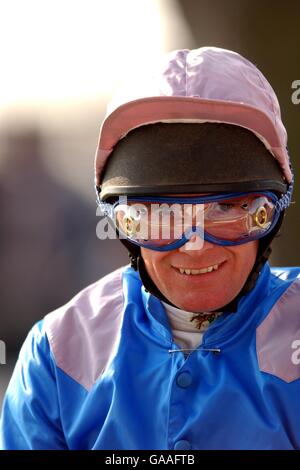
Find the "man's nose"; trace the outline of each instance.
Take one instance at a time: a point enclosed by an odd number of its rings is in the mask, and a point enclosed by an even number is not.
[[[200,235],[196,233],[191,236],[187,242],[178,249],[181,252],[183,252],[187,254],[193,255],[200,251],[201,249],[201,253],[202,253],[207,250],[214,248],[214,244],[203,239]]]

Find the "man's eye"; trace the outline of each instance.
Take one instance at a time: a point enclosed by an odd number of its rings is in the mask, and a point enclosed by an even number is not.
[[[249,207],[247,202],[242,202],[240,203],[219,203],[219,208],[220,206],[221,211],[226,212],[233,209],[240,209],[247,210]]]
[[[219,209],[220,207],[221,211],[225,212],[228,211],[234,207],[234,204],[226,203],[223,203],[219,204]]]

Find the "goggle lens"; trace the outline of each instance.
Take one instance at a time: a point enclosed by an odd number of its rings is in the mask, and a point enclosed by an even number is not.
[[[278,218],[276,207],[277,197],[272,193],[247,193],[232,197],[228,197],[219,195],[181,198],[171,197],[162,197],[150,199],[124,198],[114,204],[114,223],[120,236],[129,240],[141,246],[158,249],[162,247],[173,249],[174,244],[181,240],[186,240],[194,232],[202,234],[204,239],[219,244],[240,244],[263,237],[273,228]]]

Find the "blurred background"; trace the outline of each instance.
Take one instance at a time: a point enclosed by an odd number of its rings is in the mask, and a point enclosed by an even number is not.
[[[291,102],[292,82],[300,79],[300,1],[272,2],[265,0],[67,0],[0,0],[0,50],[1,64],[0,87],[0,293],[1,310],[0,321],[0,339],[6,344],[6,364],[0,364],[0,403],[14,365],[18,351],[30,327],[47,313],[66,302],[81,289],[116,268],[128,262],[127,253],[117,240],[101,241],[96,238],[97,219],[93,183],[93,160],[99,131],[106,105],[128,71],[142,63],[146,56],[153,60],[159,54],[177,48],[195,48],[209,45],[232,49],[244,55],[259,67],[273,86],[281,104],[283,119],[289,133],[289,149],[297,176],[299,172],[299,129],[300,107]],[[281,236],[275,241],[272,265],[300,265],[300,255],[297,244],[300,233],[299,204],[294,204],[289,211]],[[293,200],[299,201],[297,183]]]

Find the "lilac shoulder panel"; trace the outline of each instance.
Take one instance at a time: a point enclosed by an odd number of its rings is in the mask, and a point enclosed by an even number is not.
[[[256,338],[256,343],[258,359],[260,370],[276,376],[288,383],[300,378],[300,280],[296,279],[277,301],[272,308],[269,313],[257,329]]]
[[[123,305],[122,272],[124,268],[120,268],[84,289],[65,305],[45,317],[45,324],[46,332],[57,366],[86,389],[90,390],[110,361],[113,356],[118,339],[123,317]]]

